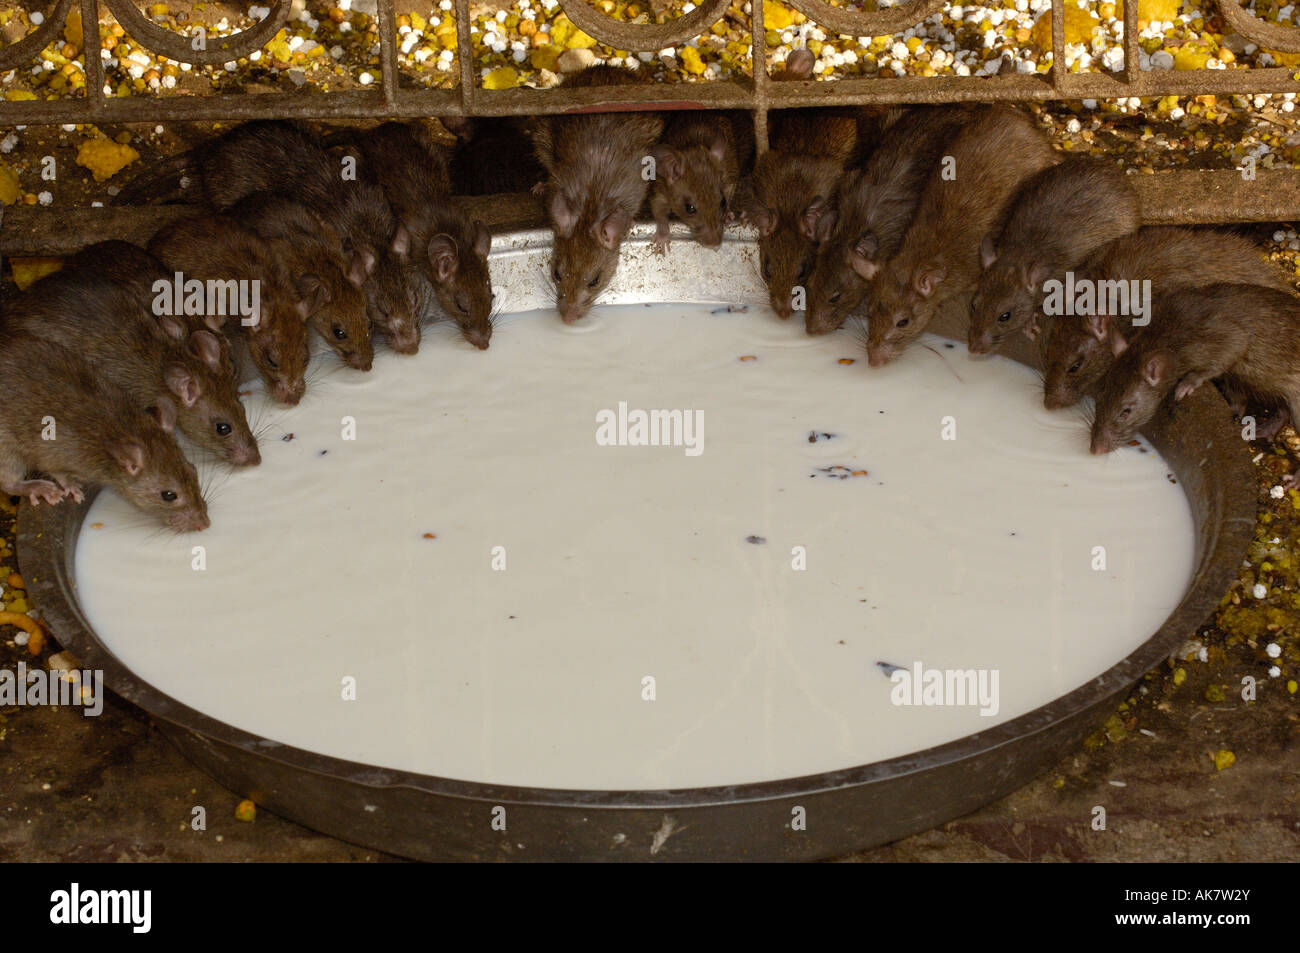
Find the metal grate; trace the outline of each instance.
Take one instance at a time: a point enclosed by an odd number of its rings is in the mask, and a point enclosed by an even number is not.
[[[611,87],[491,90],[479,87],[471,53],[469,0],[455,0],[460,78],[458,89],[403,88],[399,81],[393,0],[377,0],[382,82],[374,89],[321,93],[114,97],[104,95],[104,68],[99,56],[98,0],[52,0],[45,21],[34,33],[0,52],[0,72],[34,60],[58,34],[75,2],[81,5],[86,77],[85,96],[51,101],[0,101],[0,125],[129,122],[242,120],[257,118],[341,119],[519,115],[646,108],[661,109],[733,108],[753,112],[758,143],[765,144],[769,110],[815,106],[978,101],[1031,101],[1300,92],[1294,70],[1280,67],[1227,70],[1139,70],[1136,0],[1124,4],[1124,71],[1069,74],[1064,65],[1064,0],[1052,0],[1052,67],[1048,72],[980,77],[939,76],[772,82],[767,74],[762,1],[753,1],[750,27],[753,74],[719,81]],[[131,0],[103,0],[126,32],[156,54],[197,65],[218,65],[244,57],[273,39],[288,18],[295,0],[275,0],[268,15],[258,24],[234,36],[211,39],[208,49],[194,50],[189,38],[149,21]],[[580,29],[617,50],[656,51],[700,35],[727,12],[730,0],[703,0],[693,11],[665,24],[630,24],[608,18],[584,0],[562,0],[561,8]],[[792,6],[829,31],[857,36],[892,35],[942,10],[948,0],[913,0],[869,14],[830,5],[822,0],[786,0]],[[1300,216],[1300,172],[1260,172],[1252,187],[1252,220],[1285,220]],[[1236,0],[1214,0],[1231,29],[1266,49],[1300,53],[1300,30],[1270,24],[1246,12]],[[1177,178],[1189,185],[1187,201],[1204,200],[1208,189],[1192,180],[1223,173],[1159,173],[1158,179]],[[1223,205],[1205,221],[1243,220]],[[1166,209],[1153,217],[1169,221],[1188,220]]]

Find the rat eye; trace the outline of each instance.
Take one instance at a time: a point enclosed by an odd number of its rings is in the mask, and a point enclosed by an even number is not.
[[[280,366],[277,360],[268,352],[264,354],[264,358],[268,366],[273,370],[279,370]]]
[[[587,282],[587,287],[591,289],[596,288],[600,280],[601,274],[599,271]]]
[[[1006,311],[1001,314],[997,319],[999,323],[1005,323],[1010,321],[1012,315],[1010,311]]]
[[[833,304],[838,302],[842,297],[842,291],[837,291],[829,296],[828,301]]]
[[[456,307],[461,314],[468,314],[469,310],[468,304],[467,304],[462,296],[457,296],[455,299],[455,303]]]
[[[1124,407],[1118,416],[1118,419],[1123,420],[1128,418],[1131,412],[1131,407]]]
[[[1072,374],[1078,372],[1082,365],[1082,359],[1075,361],[1068,369],[1067,373]]]
[[[803,284],[808,276],[810,269],[810,263],[805,260],[801,265],[797,278],[797,283]]]
[[[339,325],[336,324],[332,326],[332,333],[335,339],[341,341],[347,340],[348,335],[345,329]]]
[[[910,319],[906,317],[896,320],[895,328],[901,328],[906,327],[910,323]]]
[[[218,421],[215,425],[215,430],[218,435],[222,437],[230,436],[233,431],[232,425],[224,421]]]
[[[684,202],[684,210],[687,215],[694,215],[698,212],[696,206],[689,201]]]
[[[169,503],[175,502],[178,500],[178,496],[173,490],[163,490],[160,494],[162,500]]]
[[[727,199],[724,194],[720,199],[719,205],[719,209],[725,211],[727,207]]]
[[[557,283],[563,280],[563,276],[560,267],[557,265],[553,266],[552,273],[552,277]]]
[[[762,267],[764,280],[770,282],[771,278],[771,270],[770,261],[765,260]]]

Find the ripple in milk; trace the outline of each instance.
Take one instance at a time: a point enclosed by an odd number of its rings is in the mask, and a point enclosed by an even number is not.
[[[1161,457],[1146,445],[1092,458],[1081,414],[1043,410],[1037,374],[1005,358],[971,360],[963,346],[929,335],[888,368],[870,369],[850,333],[809,338],[798,323],[701,305],[601,307],[573,328],[544,311],[501,318],[489,352],[475,351],[448,328],[429,334],[417,357],[379,354],[371,374],[348,371],[324,354],[305,400],[292,411],[269,405],[255,386],[248,409],[263,431],[263,465],[240,473],[212,467],[209,532],[179,538],[160,533],[110,492],[97,498],[77,547],[79,598],[95,629],[121,661],[158,689],[217,719],[280,743],[372,765],[470,781],[570,789],[653,789],[735,784],[827,772],[914,752],[993,727],[1090,681],[1148,638],[1182,598],[1193,568],[1193,523],[1188,504]]]

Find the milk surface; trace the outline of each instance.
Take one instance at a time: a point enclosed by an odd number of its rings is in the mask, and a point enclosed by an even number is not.
[[[212,530],[180,538],[163,533],[109,491],[97,497],[75,554],[79,599],[94,628],[124,664],[163,692],[217,719],[277,742],[371,765],[477,782],[571,789],[659,789],[747,783],[821,773],[903,755],[989,729],[1085,684],[1149,638],[1183,596],[1193,569],[1193,522],[1187,501],[1162,458],[1145,444],[1098,458],[1087,454],[1087,427],[1079,413],[1044,411],[1037,374],[1005,358],[971,360],[963,345],[927,335],[893,365],[873,370],[850,332],[815,338],[761,308],[739,313],[708,305],[603,306],[572,328],[548,311],[502,317],[488,352],[477,352],[447,328],[428,334],[417,357],[378,354],[372,374],[356,373],[321,354],[306,399],[290,411],[267,403],[256,386],[247,401],[262,430],[263,465],[240,473],[210,464]]]

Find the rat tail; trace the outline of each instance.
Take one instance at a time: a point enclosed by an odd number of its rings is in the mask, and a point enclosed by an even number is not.
[[[133,205],[156,204],[181,198],[182,180],[191,169],[192,155],[187,151],[161,160],[136,175],[111,201],[111,205]]]

